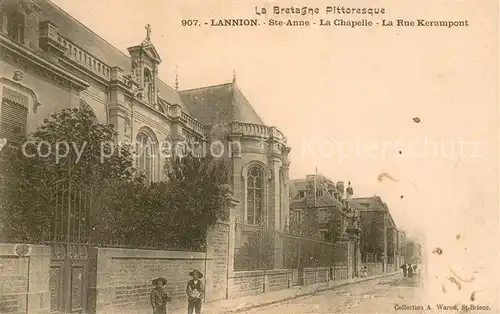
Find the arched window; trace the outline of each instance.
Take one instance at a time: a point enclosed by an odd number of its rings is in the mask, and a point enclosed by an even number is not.
[[[147,69],[145,67],[144,72],[144,86],[147,99],[147,101],[150,105],[153,101],[153,84],[151,72]]]
[[[156,143],[150,135],[141,130],[137,136],[137,146],[136,150],[137,164],[137,168],[143,171],[146,177],[146,184],[149,184],[155,180],[155,176],[156,168],[155,163],[157,159],[156,152]]]
[[[91,117],[94,123],[97,124],[98,122],[98,120],[96,116],[94,111],[93,110],[85,101],[81,100],[80,101],[79,105],[80,109],[81,110],[85,110],[91,113]]]
[[[248,170],[247,183],[247,223],[254,224],[258,224],[263,222],[263,204],[264,198],[263,187],[264,179],[262,168],[257,166],[253,166]]]
[[[9,16],[7,21],[8,35],[10,38],[22,44],[24,44],[25,21],[25,16],[23,13],[19,12],[12,12]]]

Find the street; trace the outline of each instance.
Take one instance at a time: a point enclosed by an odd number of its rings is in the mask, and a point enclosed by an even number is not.
[[[424,305],[420,300],[420,293],[422,290],[422,285],[417,282],[416,278],[404,278],[400,275],[387,278],[382,278],[360,283],[343,286],[335,289],[270,306],[251,310],[244,312],[248,314],[271,313],[275,314],[282,313],[292,314],[313,313],[391,313],[396,312],[395,305]],[[419,313],[419,311],[410,311],[413,313]]]

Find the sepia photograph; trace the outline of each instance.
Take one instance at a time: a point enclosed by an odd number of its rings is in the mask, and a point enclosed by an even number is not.
[[[432,313],[500,313],[499,126],[499,3],[495,1],[304,1],[46,0],[0,0],[0,314],[224,314]]]

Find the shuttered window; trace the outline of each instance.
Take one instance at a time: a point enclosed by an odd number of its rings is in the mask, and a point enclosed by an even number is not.
[[[7,139],[8,143],[13,144],[20,144],[22,138],[26,135],[27,127],[27,123],[28,107],[18,102],[14,101],[10,99],[3,98],[0,110],[1,113],[0,118],[0,137]]]

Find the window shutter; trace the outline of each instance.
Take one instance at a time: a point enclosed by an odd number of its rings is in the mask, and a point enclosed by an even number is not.
[[[27,119],[28,111],[27,107],[19,103],[9,99],[4,98],[2,101],[1,113],[0,122],[0,136],[7,139],[9,143],[15,143],[19,144],[24,136],[26,135],[27,127]]]

